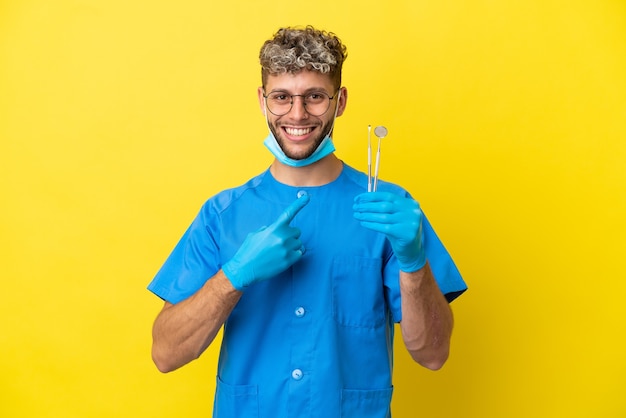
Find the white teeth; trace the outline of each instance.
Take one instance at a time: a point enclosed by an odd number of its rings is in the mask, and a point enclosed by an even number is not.
[[[296,136],[302,136],[307,134],[311,132],[313,128],[285,128],[285,130],[289,135]]]

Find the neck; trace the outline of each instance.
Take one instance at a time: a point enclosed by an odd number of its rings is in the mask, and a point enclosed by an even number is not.
[[[321,186],[329,183],[335,180],[340,174],[343,168],[343,164],[333,153],[309,165],[302,167],[293,167],[286,165],[275,159],[270,168],[270,171],[275,179],[279,182],[290,186],[299,187],[308,187]]]

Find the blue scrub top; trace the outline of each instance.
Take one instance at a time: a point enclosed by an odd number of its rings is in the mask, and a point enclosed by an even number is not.
[[[168,302],[177,303],[192,295],[233,256],[249,233],[272,223],[303,191],[309,194],[311,200],[296,216],[290,224],[301,229],[301,239],[306,250],[304,257],[286,271],[271,279],[248,287],[225,323],[218,367],[214,417],[257,417],[262,418],[303,417],[389,417],[392,392],[393,342],[393,324],[401,320],[401,312],[398,265],[389,243],[383,235],[363,227],[353,217],[352,207],[355,196],[366,191],[368,177],[345,164],[341,174],[333,183],[317,187],[293,187],[277,182],[268,170],[239,187],[222,192],[208,200],[149,286],[149,290]],[[467,289],[452,259],[424,216],[425,242],[427,257],[441,291],[450,301]],[[409,196],[405,189],[379,180],[378,190]]]

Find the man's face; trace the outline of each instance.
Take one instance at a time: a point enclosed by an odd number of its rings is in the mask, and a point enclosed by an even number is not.
[[[264,90],[260,87],[258,93],[260,105],[263,112],[267,114],[269,126],[279,145],[287,157],[296,160],[305,159],[312,155],[332,128],[338,98],[338,94],[329,76],[318,72],[305,70],[295,74],[269,75]],[[266,108],[264,95],[268,96],[277,92],[287,95],[302,95],[319,92],[326,93],[331,98],[328,110],[320,116],[314,116],[307,113],[302,96],[293,97],[293,104],[289,112],[281,116],[274,115]],[[346,104],[345,89],[342,89],[342,96],[339,100],[338,116],[342,114]]]

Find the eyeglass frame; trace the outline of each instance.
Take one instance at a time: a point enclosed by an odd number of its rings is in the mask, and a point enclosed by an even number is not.
[[[293,109],[294,101],[294,97],[303,97],[303,107],[306,113],[312,116],[317,117],[322,116],[327,113],[330,108],[330,104],[332,100],[336,98],[342,88],[340,86],[331,97],[324,91],[313,91],[309,93],[303,94],[289,94],[286,92],[284,92],[285,95],[290,97],[290,108],[285,113],[279,114],[274,113],[270,108],[268,104],[268,96],[273,93],[280,93],[280,91],[276,91],[265,94],[265,90],[263,90],[263,96],[265,100],[265,106],[269,112],[276,116],[283,116],[288,114]],[[311,113],[307,110],[305,98],[306,96],[314,93],[321,94],[325,95],[328,99],[328,106],[326,110],[320,114],[316,115]]]

